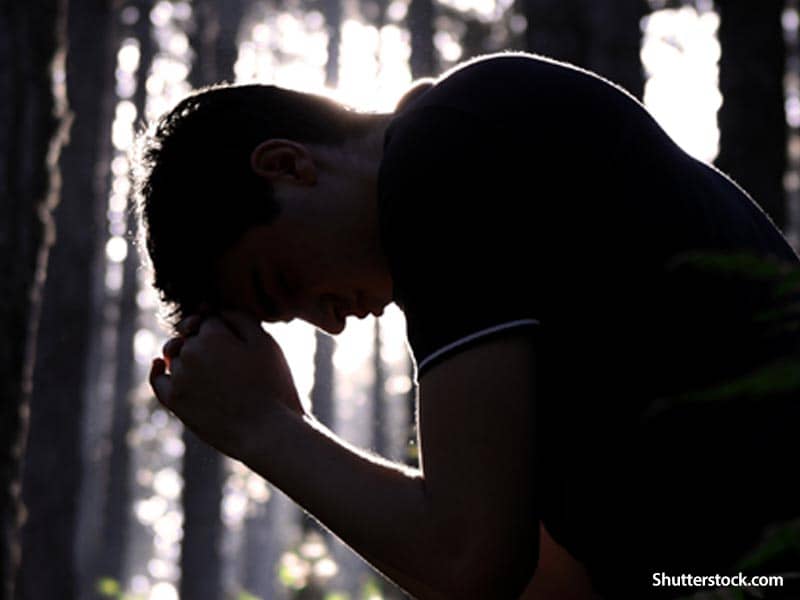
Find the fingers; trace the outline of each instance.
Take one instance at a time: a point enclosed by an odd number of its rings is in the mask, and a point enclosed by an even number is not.
[[[206,317],[206,314],[194,314],[184,318],[175,325],[175,330],[178,334],[167,341],[162,348],[162,352],[166,362],[166,368],[170,370],[172,361],[179,355],[187,338],[197,334]]]
[[[162,352],[167,361],[174,358],[179,354],[182,347],[184,343],[185,339],[184,337],[175,337],[170,339],[165,343],[163,347]]]
[[[182,319],[175,327],[176,331],[183,336],[187,336],[194,335],[199,329],[205,317],[203,314],[193,314]]]
[[[163,359],[157,358],[153,360],[150,372],[149,379],[150,384],[157,398],[162,404],[168,408],[171,397],[171,382],[169,377],[166,373],[166,363]]]

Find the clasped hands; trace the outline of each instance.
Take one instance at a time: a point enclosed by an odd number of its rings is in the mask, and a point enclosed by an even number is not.
[[[236,459],[246,460],[269,430],[270,421],[288,412],[302,415],[304,412],[286,360],[277,342],[263,330],[259,322],[251,316],[236,311],[224,311],[217,315],[192,315],[182,320],[176,327],[177,335],[166,342],[163,348],[163,357],[154,359],[150,373],[150,383],[158,400],[199,437],[220,451]]]

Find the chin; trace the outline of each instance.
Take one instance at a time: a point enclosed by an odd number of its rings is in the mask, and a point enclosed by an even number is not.
[[[328,324],[322,326],[318,326],[319,329],[326,333],[330,335],[337,335],[341,333],[345,328],[346,324],[344,320],[340,321],[336,321],[334,325]]]

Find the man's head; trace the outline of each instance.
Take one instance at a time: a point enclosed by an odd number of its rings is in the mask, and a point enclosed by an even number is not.
[[[155,274],[154,284],[176,319],[194,312],[202,305],[241,308],[264,320],[303,318],[333,333],[342,329],[344,315],[378,311],[391,299],[391,285],[378,241],[376,203],[377,162],[368,157],[379,146],[387,116],[356,113],[324,97],[261,85],[212,87],[187,97],[139,137],[134,165],[134,186],[145,242]]]

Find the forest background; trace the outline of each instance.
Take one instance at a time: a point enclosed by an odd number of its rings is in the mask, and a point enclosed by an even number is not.
[[[169,108],[191,89],[219,81],[264,81],[329,94],[365,110],[390,110],[415,78],[434,76],[468,57],[509,49],[536,52],[595,70],[640,98],[687,151],[716,164],[749,191],[797,247],[800,203],[800,69],[797,5],[792,0],[359,0],[1,0],[0,8],[0,499],[0,600],[98,598],[186,599],[315,598],[330,600],[405,597],[272,487],[198,442],[158,406],[145,382],[146,368],[166,335],[155,319],[157,302],[133,244],[136,228],[129,211],[128,152],[136,127]],[[287,352],[301,392],[320,419],[349,440],[397,460],[414,462],[413,377],[403,338],[403,315],[395,308],[380,318],[351,323],[337,340],[303,325],[272,329]],[[798,543],[797,529],[788,528],[778,550]]]

